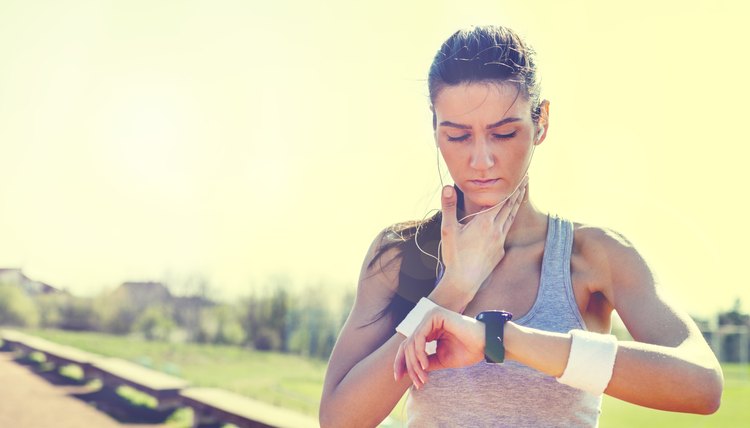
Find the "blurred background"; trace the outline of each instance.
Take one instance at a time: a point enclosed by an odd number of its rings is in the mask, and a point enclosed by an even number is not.
[[[300,398],[278,404],[314,414],[325,362],[352,301],[362,260],[375,234],[392,223],[422,218],[439,205],[440,179],[432,137],[426,74],[437,47],[456,29],[473,24],[504,24],[521,33],[537,49],[544,98],[551,100],[549,135],[536,154],[530,170],[532,197],[541,208],[584,223],[613,228],[631,239],[655,272],[664,291],[708,330],[716,332],[720,324],[746,325],[750,290],[745,269],[750,230],[746,225],[749,141],[744,128],[750,85],[746,52],[748,7],[743,2],[696,0],[655,2],[533,1],[400,2],[388,0],[366,5],[347,1],[33,1],[1,0],[0,13],[0,325],[22,327],[65,342],[71,330],[142,338],[145,356],[149,341],[211,344],[294,354],[320,362],[309,385],[277,388],[275,394]],[[747,339],[731,335],[725,358],[747,359]]]

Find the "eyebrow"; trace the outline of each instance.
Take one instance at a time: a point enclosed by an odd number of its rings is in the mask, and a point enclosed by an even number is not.
[[[508,123],[520,121],[523,119],[516,117],[509,117],[487,126],[486,129],[491,129],[496,128]],[[459,129],[471,129],[471,126],[463,124],[460,124],[448,121],[442,121],[439,126],[444,126],[451,127]]]

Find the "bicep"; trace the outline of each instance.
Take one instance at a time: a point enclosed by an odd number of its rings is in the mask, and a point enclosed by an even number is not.
[[[605,293],[635,341],[671,347],[694,345],[705,347],[706,345],[699,330],[689,315],[677,307],[665,294],[657,282],[651,268],[630,242],[620,235],[609,233],[602,242],[608,259],[609,283]]]
[[[368,266],[379,249],[382,233],[373,243],[363,263],[357,288],[357,293],[351,310],[340,332],[330,358],[325,381],[325,389],[335,388],[352,368],[387,341],[394,334],[392,317],[385,311],[395,292],[398,278],[399,262],[396,249],[386,250],[372,267]]]

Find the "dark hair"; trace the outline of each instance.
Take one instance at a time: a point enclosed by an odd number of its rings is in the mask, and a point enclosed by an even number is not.
[[[433,104],[440,91],[447,86],[478,82],[492,82],[513,83],[518,89],[518,94],[531,102],[531,119],[537,123],[540,113],[540,89],[534,58],[535,52],[511,29],[500,26],[476,26],[457,31],[446,40],[438,51],[429,70],[428,81],[430,99]],[[391,314],[394,326],[401,321],[421,297],[427,296],[434,288],[437,282],[436,271],[437,261],[421,252],[417,246],[416,238],[421,249],[438,257],[438,244],[440,240],[441,211],[429,219],[396,224],[386,230],[375,255],[368,265],[368,269],[372,269],[379,258],[388,250],[395,247],[399,250],[398,257],[401,261],[397,291],[389,304],[372,322]],[[458,198],[458,212],[463,211],[463,193],[456,187]],[[433,128],[436,128],[436,117],[433,111]]]
[[[540,114],[540,87],[535,64],[535,51],[528,45],[511,29],[500,26],[479,26],[457,31],[445,41],[435,56],[428,75],[428,84],[430,99],[433,104],[441,89],[447,86],[484,81],[510,83],[514,84],[525,99],[530,101],[532,120],[536,123]],[[433,129],[436,125],[436,119],[433,111]]]

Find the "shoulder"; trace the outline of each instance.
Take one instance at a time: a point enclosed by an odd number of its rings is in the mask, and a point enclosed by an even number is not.
[[[423,254],[437,254],[440,237],[440,213],[421,221],[410,221],[393,224],[381,230],[372,241],[362,266],[360,277],[360,288],[365,287],[372,288],[371,284],[378,288],[385,288],[391,295],[398,291],[400,276],[422,278],[434,274],[435,268]]]
[[[395,293],[398,277],[398,272],[400,268],[400,250],[399,245],[402,241],[393,225],[391,225],[379,231],[372,241],[364,258],[360,274],[359,287],[361,291],[363,287],[371,288],[370,284],[378,284]]]
[[[384,228],[375,236],[368,249],[363,262],[360,279],[360,283],[365,279],[375,276],[379,276],[382,281],[382,276],[388,277],[388,282],[393,284],[394,291],[405,247],[413,244],[416,230],[423,225],[416,221],[407,221],[392,224]]]
[[[617,292],[625,289],[642,288],[653,288],[655,284],[653,275],[649,266],[630,240],[621,233],[610,228],[574,223],[574,257],[578,257],[586,266],[594,272],[597,279],[594,291],[603,292],[613,305]]]
[[[574,249],[584,254],[591,255],[597,254],[601,256],[608,256],[625,255],[636,251],[633,245],[622,233],[609,228],[579,223],[573,223],[574,229]]]

